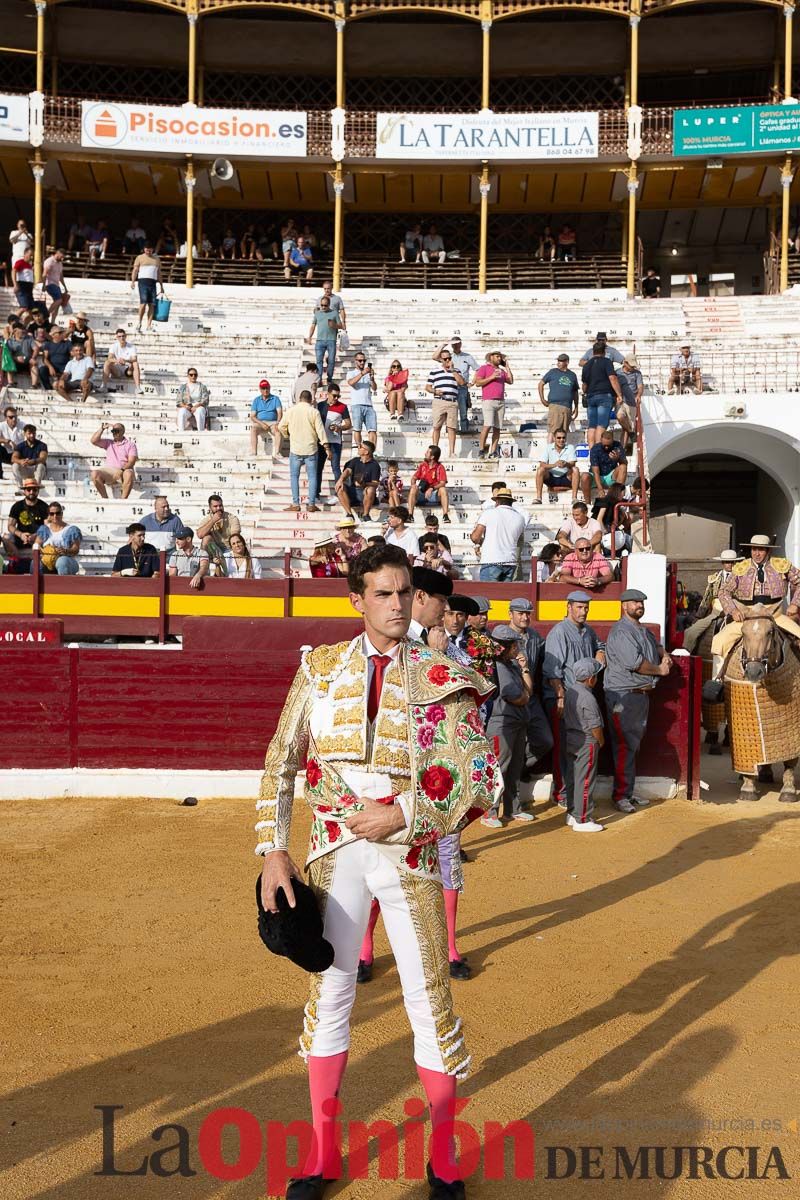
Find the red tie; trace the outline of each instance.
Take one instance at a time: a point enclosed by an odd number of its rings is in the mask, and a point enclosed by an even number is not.
[[[367,705],[367,715],[370,722],[374,721],[377,716],[385,671],[392,661],[391,655],[374,655],[369,657],[373,667],[372,677],[370,682]]]

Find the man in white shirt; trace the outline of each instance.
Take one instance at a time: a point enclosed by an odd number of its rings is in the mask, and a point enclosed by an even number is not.
[[[483,582],[505,582],[513,580],[517,567],[517,549],[526,527],[527,522],[523,516],[512,509],[513,497],[509,489],[499,487],[494,496],[495,508],[481,513],[480,518],[470,536],[472,543],[481,548],[481,563],[479,579]]]
[[[456,334],[451,338],[451,365],[462,377],[464,382],[459,386],[457,395],[459,418],[459,432],[463,434],[469,433],[469,389],[472,376],[478,368],[479,364],[473,356],[462,351],[462,341],[460,335]],[[434,355],[434,361],[441,362],[441,355],[447,352],[447,343],[444,343]]]
[[[493,511],[496,507],[494,502],[497,492],[501,490],[509,490],[507,481],[503,479],[493,481],[491,485],[491,498],[483,502],[481,506],[481,512]],[[513,510],[521,515],[525,521],[526,527],[530,520],[530,514],[523,504],[515,499],[512,504]]]
[[[431,257],[438,259],[438,264],[442,265],[446,258],[446,254],[442,237],[438,234],[436,225],[431,223],[428,233],[423,237],[422,261],[429,264]]]
[[[94,369],[94,363],[91,357],[84,355],[82,347],[76,344],[72,346],[70,358],[55,384],[55,389],[64,399],[68,399],[70,392],[80,391],[82,401],[86,401],[92,389],[92,377]]]
[[[539,504],[543,503],[543,487],[554,488],[564,488],[571,485],[573,502],[577,499],[580,476],[576,461],[576,451],[574,446],[567,444],[566,433],[562,430],[557,430],[553,436],[553,443],[548,445],[544,456],[538,466],[536,474],[536,489],[537,493],[535,503]],[[557,497],[551,492],[551,500],[556,501]]]
[[[408,509],[403,506],[397,506],[389,509],[388,526],[385,538],[387,544],[400,546],[407,554],[409,559],[409,565],[413,567],[414,560],[419,553],[419,538],[406,524],[411,519]]]
[[[13,404],[7,404],[3,412],[4,419],[0,426],[0,464],[11,464],[13,451],[24,441],[23,423],[19,421],[17,409]]]
[[[106,386],[110,378],[122,378],[126,376],[132,377],[137,390],[141,382],[140,370],[135,346],[127,341],[127,332],[120,327],[116,332],[116,339],[110,348],[106,362],[103,367],[103,382]]]
[[[703,390],[700,358],[692,352],[690,344],[684,344],[678,353],[672,357],[668,394],[674,394],[677,387],[679,394],[692,385],[696,394],[702,394]]]
[[[20,219],[11,231],[8,238],[12,248],[12,261],[16,258],[21,258],[28,247],[33,245],[33,236],[28,229],[24,219]]]
[[[580,538],[585,538],[589,540],[593,548],[599,547],[603,532],[600,522],[588,516],[588,507],[586,503],[581,501],[574,501],[572,507],[572,515],[564,521],[558,531],[558,543],[567,554],[575,550],[575,543]]]

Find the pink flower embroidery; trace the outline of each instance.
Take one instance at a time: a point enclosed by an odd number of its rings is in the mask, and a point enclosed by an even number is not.
[[[418,727],[416,737],[418,747],[423,750],[429,749],[433,746],[435,737],[435,727],[430,724],[425,724]]]
[[[445,720],[446,715],[446,711],[444,706],[440,704],[429,705],[426,711],[426,720],[434,724],[437,724]]]

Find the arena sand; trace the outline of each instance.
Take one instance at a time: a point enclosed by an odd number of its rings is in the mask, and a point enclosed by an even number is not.
[[[464,1116],[479,1131],[487,1121],[525,1119],[536,1132],[536,1181],[474,1179],[470,1198],[604,1196],[714,1197],[739,1193],[736,1183],[710,1179],[615,1180],[615,1145],[634,1156],[639,1146],[759,1146],[759,1169],[776,1144],[793,1179],[749,1184],[758,1199],[800,1194],[800,1097],[797,1086],[800,808],[779,804],[773,790],[757,804],[725,804],[736,794],[724,760],[703,760],[714,803],[666,802],[630,817],[609,814],[606,833],[582,837],[565,828],[561,811],[549,807],[534,825],[493,832],[474,825],[464,840],[471,857],[461,912],[461,945],[475,971],[472,981],[452,985],[475,1061]],[[3,1200],[95,1200],[220,1197],[243,1200],[265,1195],[263,1164],[249,1180],[223,1183],[203,1171],[197,1152],[197,1130],[210,1111],[227,1105],[248,1109],[262,1122],[307,1117],[306,1073],[296,1050],[307,977],[265,952],[255,931],[252,805],[220,799],[191,808],[134,798],[126,800],[3,803],[2,961],[6,1051],[2,1060]],[[404,1121],[403,1102],[419,1093],[396,973],[379,924],[375,979],[358,990],[350,1068],[344,1084],[345,1119]],[[160,1146],[149,1137],[155,1126],[175,1122],[188,1128],[194,1177],[101,1177],[101,1119],[96,1105],[117,1105],[117,1165],[129,1171]],[[327,1194],[341,1198],[427,1196],[423,1183],[379,1181],[374,1160],[370,1179],[338,1184]],[[547,1146],[570,1146],[578,1156],[576,1174],[566,1179],[547,1178]],[[580,1146],[602,1147],[603,1183],[579,1179]],[[300,857],[307,823],[304,814],[295,821],[294,854]]]

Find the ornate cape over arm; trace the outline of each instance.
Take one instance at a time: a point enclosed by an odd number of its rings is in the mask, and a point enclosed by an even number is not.
[[[259,837],[256,854],[265,854],[275,850],[287,850],[288,846],[296,775],[304,768],[308,746],[308,709],[311,696],[311,686],[302,665],[296,675],[287,697],[278,725],[267,751],[259,798],[256,806],[259,818],[255,828]]]
[[[724,612],[730,617],[737,618],[737,612],[734,600],[737,589],[738,579],[748,570],[751,563],[747,562],[735,564],[730,576],[721,586],[718,593],[718,598]]]
[[[788,603],[800,607],[800,570],[790,564],[787,571],[788,597]]]

